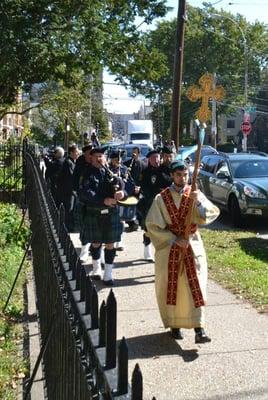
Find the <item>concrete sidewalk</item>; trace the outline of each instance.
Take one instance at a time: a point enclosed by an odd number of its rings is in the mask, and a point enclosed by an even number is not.
[[[172,339],[162,325],[159,314],[154,291],[154,265],[146,263],[143,259],[142,231],[129,233],[124,233],[123,240],[125,250],[116,254],[114,274],[115,282],[114,290],[117,301],[118,313],[118,340],[125,336],[128,344],[130,360],[129,365],[129,374],[131,374],[136,363],[139,363],[143,375],[144,391],[144,400],[148,400],[155,396],[157,400],[244,400],[248,399],[261,400],[268,400],[268,320],[267,315],[258,314],[249,304],[238,298],[211,281],[208,286],[207,327],[207,332],[212,338],[212,343],[197,346],[194,342],[194,330],[184,330],[185,338],[181,341],[176,341]],[[109,289],[98,283],[100,300],[106,299]],[[72,235],[75,244],[79,252],[79,241],[77,235]]]

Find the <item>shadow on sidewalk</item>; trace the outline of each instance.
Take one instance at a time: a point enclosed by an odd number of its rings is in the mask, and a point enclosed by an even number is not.
[[[132,260],[124,261],[118,261],[115,259],[114,269],[115,268],[122,268],[132,266],[130,267],[143,266],[148,264],[152,264],[152,262],[147,260],[141,259]]]
[[[150,358],[154,359],[163,356],[173,355],[177,355],[181,357],[186,362],[192,362],[199,357],[198,350],[194,349],[183,350],[176,340],[172,339],[169,334],[169,332],[164,332],[162,333],[132,337],[127,339],[127,343],[129,351],[129,358],[132,359]]]
[[[142,276],[136,276],[132,278],[127,278],[123,279],[117,278],[114,279],[114,285],[110,287],[104,285],[103,281],[101,280],[93,280],[93,283],[96,288],[97,292],[107,288],[114,289],[119,288],[117,287],[131,286],[149,284],[154,283],[154,275],[146,275]],[[77,291],[78,295],[77,293],[78,299],[80,295],[80,291]],[[153,279],[146,279],[148,278],[152,278],[153,276]]]
[[[238,388],[232,392],[232,393],[231,397],[227,397],[230,398],[239,400],[250,399],[266,399],[267,397],[264,398],[263,395],[266,395],[268,392],[268,387],[267,385],[263,387],[259,387],[258,389],[254,390],[241,390]],[[226,393],[220,395],[219,394],[211,397],[206,397],[206,400],[226,400]]]
[[[114,283],[114,288],[118,287],[129,286],[142,285],[146,284],[150,284],[154,283],[154,275],[145,275],[141,276],[136,276],[132,278],[123,278],[125,279],[119,278],[115,278]],[[151,278],[153,279],[148,279]]]

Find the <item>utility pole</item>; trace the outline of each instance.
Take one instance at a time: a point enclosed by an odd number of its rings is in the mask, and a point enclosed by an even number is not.
[[[212,145],[215,149],[217,145],[217,126],[216,107],[216,100],[213,96],[212,103],[212,121],[211,125],[212,141]],[[213,91],[215,91],[216,85],[216,73],[214,73],[213,76],[213,87],[212,85]]]
[[[67,116],[65,119],[65,124],[64,141],[64,149],[67,153],[68,150],[69,142],[69,135],[70,129],[69,120]]]
[[[243,36],[244,54],[244,98],[245,108],[243,118],[243,122],[247,122],[248,120],[250,123],[250,116],[246,110],[248,98],[248,52],[247,41],[244,33],[240,27],[240,30]],[[243,141],[242,143],[243,151],[247,152],[247,136],[248,135],[243,132]]]
[[[144,116],[143,114],[143,119],[146,120],[146,110],[145,99],[143,100],[143,104],[144,114],[143,112]]]
[[[248,61],[249,51],[247,41],[247,39],[244,31],[236,20],[226,15],[217,14],[215,13],[211,13],[211,16],[213,16],[219,19],[225,18],[229,20],[236,25],[240,32],[243,40],[244,56],[244,108],[243,123],[247,123],[250,122],[249,115],[246,110],[247,106],[248,98]],[[247,134],[243,132],[243,136],[242,145],[243,151],[246,152],[247,150]]]
[[[180,115],[181,92],[182,80],[183,59],[184,41],[184,35],[186,16],[186,0],[179,0],[178,9],[177,19],[176,42],[174,61],[173,84],[172,104],[171,117],[171,138],[174,142],[177,149],[179,145],[179,137]]]

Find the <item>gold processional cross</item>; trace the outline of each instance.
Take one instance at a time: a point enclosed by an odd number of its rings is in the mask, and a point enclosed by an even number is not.
[[[200,99],[202,100],[201,107],[197,110],[196,115],[198,119],[202,122],[206,122],[211,119],[211,112],[208,105],[210,99],[213,100],[219,101],[223,99],[225,95],[225,91],[223,87],[219,85],[213,88],[213,82],[214,78],[212,74],[207,73],[202,75],[199,81],[200,87],[196,85],[190,86],[187,92],[187,96],[190,101],[194,102]]]

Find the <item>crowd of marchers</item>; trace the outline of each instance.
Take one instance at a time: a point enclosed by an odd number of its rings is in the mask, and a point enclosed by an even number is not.
[[[92,276],[101,278],[101,254],[104,249],[105,266],[103,280],[105,284],[113,285],[112,268],[116,249],[122,250],[121,236],[127,223],[129,231],[136,230],[141,226],[144,230],[144,259],[153,260],[151,245],[144,222],[149,209],[156,194],[171,184],[169,166],[176,155],[171,147],[165,146],[156,150],[149,151],[144,161],[140,159],[140,146],[133,147],[131,159],[122,164],[122,154],[120,150],[107,153],[106,148],[89,144],[82,147],[82,155],[76,145],[71,145],[68,149],[68,155],[64,158],[64,150],[60,147],[56,147],[51,160],[46,160],[46,167],[45,176],[57,207],[63,204],[65,211],[65,224],[69,232],[79,231],[82,244],[82,250],[80,256],[81,260],[87,260],[89,253],[92,257],[93,268]]]
[[[177,339],[183,339],[181,328],[195,328],[195,343],[205,343],[211,340],[204,331],[204,307],[206,299],[207,266],[206,257],[197,225],[211,223],[219,215],[219,210],[198,190],[190,190],[188,165],[180,160],[175,160],[174,146],[165,145],[149,151],[145,161],[140,159],[140,149],[138,145],[133,148],[131,159],[122,164],[120,150],[106,154],[106,148],[92,143],[84,146],[81,155],[77,145],[71,145],[68,150],[68,155],[64,158],[64,150],[60,147],[55,148],[52,160],[47,160],[45,176],[57,207],[63,204],[65,209],[65,225],[69,232],[79,232],[82,245],[80,256],[81,262],[88,261],[89,255],[92,259],[92,269],[90,274],[93,279],[101,280],[105,286],[114,286],[113,270],[116,251],[123,250],[121,237],[127,223],[129,231],[137,230],[140,226],[143,232],[144,260],[155,261],[155,281],[157,301],[164,326],[171,328],[172,336]],[[152,251],[152,243],[155,249],[155,256]]]

